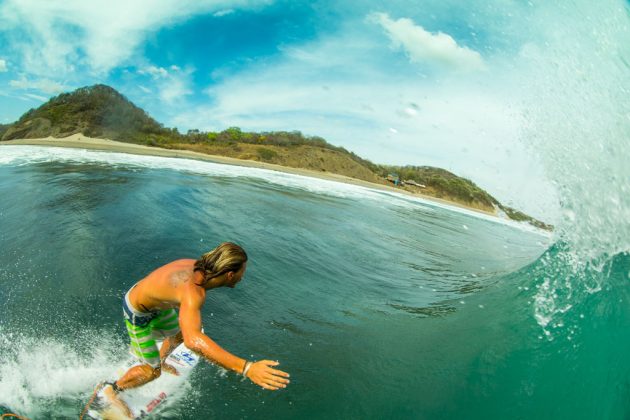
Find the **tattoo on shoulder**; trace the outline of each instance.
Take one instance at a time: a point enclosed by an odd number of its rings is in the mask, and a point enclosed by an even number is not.
[[[171,274],[170,279],[169,278],[171,286],[176,286],[182,283],[189,281],[191,277],[189,271],[185,270],[180,270]]]

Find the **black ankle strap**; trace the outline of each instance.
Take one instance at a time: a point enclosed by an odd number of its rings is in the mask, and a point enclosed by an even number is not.
[[[117,393],[121,391],[121,390],[118,386],[115,380],[110,382],[105,382],[104,384],[105,386],[108,385],[112,386],[112,389]]]

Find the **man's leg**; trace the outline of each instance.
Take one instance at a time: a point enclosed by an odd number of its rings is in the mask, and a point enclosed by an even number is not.
[[[160,350],[159,355],[162,369],[170,373],[177,375],[177,371],[171,366],[164,363],[166,359],[176,347],[184,341],[179,326],[179,321],[177,312],[173,309],[169,309],[160,312],[158,316],[151,321],[150,325],[155,336],[165,337]]]
[[[177,374],[177,372],[171,372],[172,367],[163,363],[173,350],[183,342],[183,337],[180,331],[175,335],[167,338],[164,340],[159,352],[160,356],[161,366],[153,367],[148,364],[144,364],[132,367],[120,378],[116,382],[116,384],[120,390],[124,390],[137,387],[149,382],[159,377],[161,373],[161,368],[171,373]]]
[[[114,384],[114,386],[108,384],[103,388],[103,392],[111,404],[120,410],[128,417],[132,417],[132,413],[124,402],[119,397],[117,392],[140,386],[155,379],[160,376],[160,367],[155,368],[147,364],[143,364],[131,368],[119,379]]]
[[[177,348],[183,341],[183,337],[181,331],[176,334],[165,339],[160,350],[161,367],[163,371],[176,375],[179,375],[176,369],[170,365],[165,363],[166,358],[171,354],[173,350]]]
[[[138,387],[155,379],[160,376],[161,370],[159,366],[155,368],[146,364],[138,365],[131,368],[120,378],[115,382],[116,386],[122,391],[128,389]]]
[[[160,353],[158,349],[157,343],[153,334],[151,322],[143,325],[135,325],[137,319],[133,317],[130,319],[125,319],[125,321],[130,339],[130,350],[138,359],[142,364],[132,367],[120,378],[112,384],[108,384],[103,388],[103,392],[111,404],[116,407],[129,417],[131,417],[131,412],[123,400],[118,396],[118,392],[137,387],[147,383],[159,377],[161,373],[160,362]]]

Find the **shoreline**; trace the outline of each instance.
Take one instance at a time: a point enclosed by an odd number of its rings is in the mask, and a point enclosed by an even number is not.
[[[2,141],[0,145],[30,145],[84,149],[164,157],[185,158],[211,162],[221,164],[266,169],[274,171],[349,184],[418,198],[448,206],[461,208],[478,213],[499,218],[497,213],[483,210],[446,200],[426,195],[415,193],[385,185],[378,184],[349,177],[342,175],[325,172],[319,172],[307,169],[296,168],[249,160],[245,160],[215,155],[210,155],[192,151],[162,148],[97,138],[91,138],[78,133],[64,138],[56,138],[52,137],[32,139],[21,139]]]

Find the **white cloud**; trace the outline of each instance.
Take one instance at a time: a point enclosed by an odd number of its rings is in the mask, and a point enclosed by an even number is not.
[[[190,95],[194,92],[190,88],[187,80],[180,78],[172,78],[169,83],[162,85],[159,89],[159,95],[162,100],[169,104],[172,104],[181,100],[185,97],[184,96]]]
[[[385,13],[376,13],[368,16],[368,19],[382,26],[393,43],[394,47],[398,49],[402,48],[406,53],[411,61],[417,63],[429,63],[461,70],[479,70],[485,67],[483,59],[479,53],[466,47],[459,46],[455,40],[449,35],[441,32],[434,34],[427,31],[421,26],[417,25],[410,19],[404,18],[393,20]]]
[[[131,2],[124,0],[100,0],[96,1],[70,0],[61,2],[30,0],[6,0],[0,4],[0,27],[7,37],[13,54],[20,63],[22,70],[32,74],[45,75],[52,71],[70,73],[76,70],[75,65],[86,65],[96,73],[105,73],[129,59],[150,34],[199,14],[208,14],[236,8],[252,8],[268,4],[272,0],[164,0],[157,3],[150,0],[138,0]]]
[[[150,66],[139,70],[138,73],[142,75],[149,75],[153,77],[153,79],[157,79],[164,78],[168,76],[168,72],[165,68],[153,66]]]
[[[216,71],[220,82],[207,89],[212,105],[190,107],[184,112],[178,112],[167,124],[183,129],[222,130],[233,125],[252,131],[277,130],[300,130],[306,134],[322,136],[333,144],[342,146],[376,163],[410,164],[439,166],[471,179],[503,202],[511,202],[519,208],[540,215],[539,208],[548,208],[555,199],[537,162],[519,142],[520,112],[503,93],[511,88],[509,77],[502,81],[495,73],[471,73],[463,77],[459,72],[450,78],[442,74],[440,83],[419,77],[417,73],[394,67],[390,56],[383,56],[377,33],[373,39],[365,26],[303,45],[282,48],[283,57],[274,63],[258,66],[254,63],[250,69],[239,73]]]
[[[168,105],[172,105],[176,103],[180,103],[184,97],[193,94],[191,76],[194,72],[192,68],[183,69],[176,65],[171,65],[168,69],[161,67],[151,66],[138,70],[138,74],[150,76],[157,90],[159,98]],[[140,85],[141,90],[150,92],[150,89]]]
[[[7,72],[8,70],[6,61],[4,59],[0,59],[0,72]]]
[[[30,90],[28,89],[37,90],[46,93],[52,94],[56,94],[60,93],[69,89],[69,87],[49,79],[28,80],[24,75],[18,80],[10,80],[9,83],[10,86],[18,89]]]
[[[213,16],[218,17],[226,16],[234,13],[235,12],[234,9],[223,9],[225,10],[221,10],[214,13]]]
[[[26,93],[24,96],[32,100],[35,100],[41,102],[45,102],[51,99],[40,95]]]

